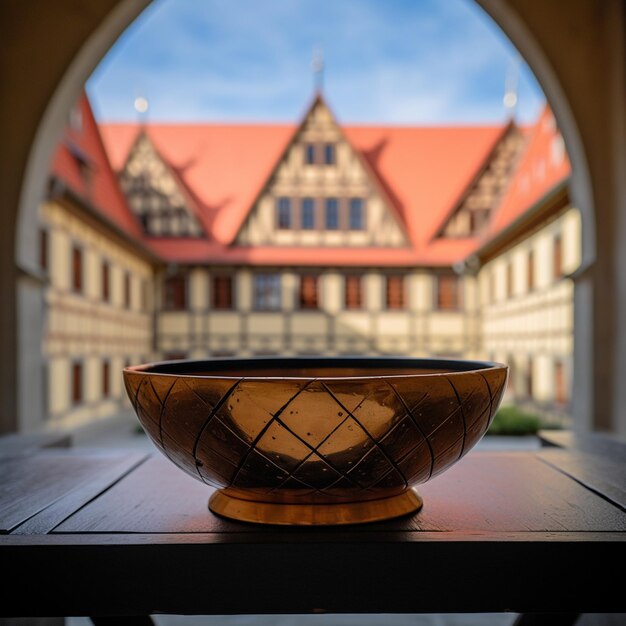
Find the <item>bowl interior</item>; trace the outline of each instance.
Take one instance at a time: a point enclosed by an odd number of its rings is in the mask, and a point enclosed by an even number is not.
[[[374,378],[398,376],[421,376],[439,374],[452,374],[493,368],[499,364],[479,361],[432,359],[418,359],[398,357],[335,357],[331,358],[315,357],[262,357],[242,359],[217,359],[202,361],[172,361],[136,366],[128,369],[148,373],[196,377],[229,377],[321,379],[352,378]]]

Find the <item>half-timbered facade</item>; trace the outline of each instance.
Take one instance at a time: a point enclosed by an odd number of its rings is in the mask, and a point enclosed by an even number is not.
[[[457,127],[384,127],[343,125],[336,120],[321,94],[317,94],[298,125],[105,125],[99,128],[119,185],[106,201],[89,196],[90,181],[106,178],[115,185],[106,157],[93,158],[101,144],[97,129],[89,145],[66,141],[59,149],[78,174],[74,179],[56,157],[49,200],[42,205],[43,244],[50,278],[46,293],[47,313],[43,363],[47,371],[47,411],[53,419],[69,422],[117,410],[122,400],[118,373],[124,363],[154,358],[194,358],[260,355],[400,355],[492,358],[512,363],[510,397],[535,403],[546,409],[566,407],[571,377],[572,289],[566,275],[578,265],[579,243],[577,212],[569,206],[566,184],[570,169],[558,131],[548,110],[533,128],[506,125]]]

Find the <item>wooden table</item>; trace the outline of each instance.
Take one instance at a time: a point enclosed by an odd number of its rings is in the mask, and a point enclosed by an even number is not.
[[[5,615],[133,615],[159,612],[189,614],[346,612],[363,613],[469,612],[478,611],[559,612],[625,612],[624,567],[626,560],[626,466],[623,456],[600,456],[574,450],[550,449],[530,453],[471,453],[459,464],[419,489],[426,503],[420,513],[395,521],[350,527],[317,529],[261,527],[219,519],[206,510],[210,489],[191,479],[160,455],[82,452],[78,449],[0,458],[0,563],[5,574],[0,612]]]

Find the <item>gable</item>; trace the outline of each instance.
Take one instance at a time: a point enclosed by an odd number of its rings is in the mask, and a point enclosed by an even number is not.
[[[235,240],[238,245],[361,247],[390,247],[407,246],[409,242],[402,222],[395,208],[360,153],[350,144],[322,98],[318,95],[286,148],[243,223]]]
[[[140,132],[119,175],[120,185],[128,200],[129,205],[144,230],[144,234],[151,237],[200,237],[204,234],[199,222],[194,213],[189,196],[184,191],[183,185],[176,175],[160,156],[145,133]]]
[[[488,157],[456,204],[452,208],[436,236],[446,238],[462,238],[475,237],[484,233],[512,177],[524,145],[524,136],[514,124],[509,124],[496,143]]]

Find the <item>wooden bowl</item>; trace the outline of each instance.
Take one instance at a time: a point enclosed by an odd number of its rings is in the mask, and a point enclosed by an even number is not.
[[[359,523],[391,518],[418,510],[423,502],[412,487],[439,474],[459,460],[483,437],[498,407],[506,385],[507,366],[488,362],[399,358],[288,358],[218,359],[207,361],[174,361],[129,367],[124,370],[125,387],[142,425],[156,446],[174,463],[199,481],[221,488],[210,497],[209,508],[222,516],[252,522],[305,525]]]

